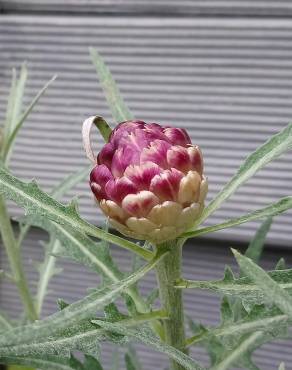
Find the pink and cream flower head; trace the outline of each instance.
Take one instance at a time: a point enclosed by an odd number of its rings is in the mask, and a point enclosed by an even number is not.
[[[134,120],[120,123],[112,132],[109,138],[109,142],[104,145],[97,157],[96,165],[90,175],[90,186],[103,212],[109,219],[112,226],[126,236],[158,243],[175,238],[192,226],[201,213],[203,209],[208,186],[207,181],[203,174],[203,161],[202,154],[198,146],[192,144],[187,132],[181,128],[164,127],[157,124]]]

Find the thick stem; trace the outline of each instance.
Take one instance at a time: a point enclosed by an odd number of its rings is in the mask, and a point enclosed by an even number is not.
[[[173,288],[176,280],[181,278],[181,271],[182,249],[181,244],[176,241],[172,241],[158,246],[157,248],[167,248],[169,252],[159,263],[157,266],[157,278],[159,286],[160,296],[162,306],[168,314],[169,319],[165,320],[164,319],[165,342],[170,345],[186,353],[185,342],[184,316],[183,307],[182,290]],[[171,370],[181,370],[185,368],[171,359]]]
[[[24,306],[26,314],[30,321],[34,321],[38,318],[35,306],[32,297],[30,293],[25,275],[23,269],[20,256],[20,251],[17,245],[13,231],[10,219],[4,199],[0,195],[0,229],[3,243],[5,247],[13,277],[19,291],[20,296]]]

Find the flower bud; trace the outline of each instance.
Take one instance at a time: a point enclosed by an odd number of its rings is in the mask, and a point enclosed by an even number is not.
[[[203,161],[202,154],[198,146],[192,144],[187,132],[181,128],[164,127],[154,123],[146,123],[138,120],[120,123],[111,134],[108,143],[104,145],[97,158],[97,163],[90,175],[90,186],[103,212],[109,219],[112,226],[126,236],[158,243],[175,238],[192,226],[201,213],[203,209],[208,186],[207,181],[203,174]]]

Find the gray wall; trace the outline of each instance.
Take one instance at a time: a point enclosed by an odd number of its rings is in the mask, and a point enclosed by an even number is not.
[[[111,68],[128,104],[137,118],[186,127],[194,142],[200,145],[203,151],[210,185],[209,200],[224,185],[247,154],[288,123],[292,116],[292,20],[292,3],[288,1],[180,1],[176,0],[140,1],[129,0],[53,1],[0,0],[0,120],[4,119],[4,110],[12,67],[17,67],[26,59],[31,73],[26,101],[30,100],[47,79],[57,72],[58,78],[24,126],[18,139],[12,163],[13,172],[25,179],[35,177],[46,190],[51,189],[64,175],[81,167],[86,163],[81,144],[80,129],[82,121],[89,115],[100,114],[110,119],[109,111],[88,56],[88,46],[94,46],[100,51]],[[208,224],[216,223],[261,207],[286,195],[291,195],[292,174],[290,153],[271,164],[246,185],[209,220]],[[227,247],[249,240],[259,223],[251,223],[239,228],[219,232],[187,249],[187,273],[195,278],[212,278],[220,276],[225,263],[231,260]],[[48,298],[46,313],[54,311],[56,296],[72,299],[84,294],[86,287],[94,285],[95,278],[76,265],[66,264],[65,274],[52,283],[55,293]],[[277,218],[269,235],[269,249],[263,261],[264,266],[271,266],[283,253],[290,262],[292,212]],[[217,312],[216,300],[199,292],[195,300],[188,294],[187,307],[194,317],[208,323],[214,323]],[[286,359],[288,367],[292,359],[288,346],[278,344],[266,346],[258,355],[258,363],[262,369],[275,369],[281,358]],[[93,204],[86,181],[72,191],[65,200],[76,194],[80,195],[81,213],[92,222],[99,223],[102,219]],[[2,285],[0,292],[0,306],[16,313],[19,309],[14,290]],[[41,249],[37,242],[38,234],[32,234],[24,250],[28,271],[34,270],[28,260],[40,258]],[[157,368],[159,359],[144,352],[146,369]],[[127,264],[128,259],[117,250],[115,254]],[[18,216],[21,211],[11,204],[11,212]]]

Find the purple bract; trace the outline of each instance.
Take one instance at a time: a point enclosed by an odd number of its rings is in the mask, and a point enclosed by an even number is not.
[[[126,236],[158,243],[173,239],[189,228],[200,215],[203,209],[208,186],[207,181],[203,174],[203,160],[201,152],[198,146],[192,144],[187,132],[181,128],[164,127],[154,123],[146,123],[138,120],[120,123],[112,132],[108,143],[104,145],[97,158],[97,164],[92,171],[90,177],[90,186],[105,215],[109,217],[111,225]]]

